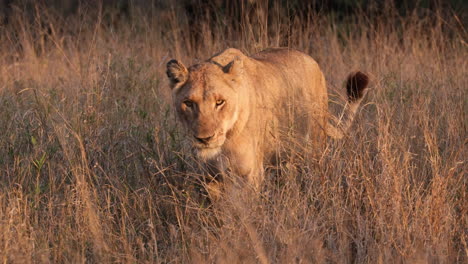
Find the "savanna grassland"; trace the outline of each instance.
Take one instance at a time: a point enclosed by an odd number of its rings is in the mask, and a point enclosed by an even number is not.
[[[89,3],[78,6],[73,14],[64,15],[52,7],[36,4],[12,5],[8,19],[0,28],[0,263],[371,263],[466,263],[468,259],[468,181],[467,173],[468,50],[465,14],[446,8],[414,8],[401,11],[390,4],[343,14],[288,6],[287,1],[266,4],[261,1],[250,1],[243,4],[211,8],[206,12],[187,11],[182,5],[154,4],[146,8],[130,6],[127,14]],[[369,92],[346,139],[339,141],[330,140],[323,154],[310,158],[296,148],[288,161],[268,170],[259,198],[248,188],[240,188],[211,204],[205,195],[199,167],[191,154],[171,107],[165,65],[170,58],[178,58],[186,64],[196,63],[227,47],[234,47],[251,54],[271,46],[286,46],[304,51],[317,60],[327,79],[330,96],[330,112],[339,115],[344,101],[344,81],[349,72],[359,69],[368,72],[372,78]]]

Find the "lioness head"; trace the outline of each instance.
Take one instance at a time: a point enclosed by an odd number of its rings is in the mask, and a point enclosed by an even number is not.
[[[239,112],[239,86],[241,82],[241,74],[243,66],[241,60],[237,58],[226,65],[221,65],[215,62],[206,62],[192,66],[188,69],[180,62],[176,60],[172,60],[167,63],[167,74],[173,94],[173,102],[178,116],[191,135],[191,139],[198,155],[200,159],[207,160],[213,158],[219,153],[235,124],[238,118]]]

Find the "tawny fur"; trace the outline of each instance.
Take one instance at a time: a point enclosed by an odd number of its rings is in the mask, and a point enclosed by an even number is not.
[[[292,138],[298,138],[304,142],[312,142],[311,146],[323,145],[327,135],[336,138],[342,138],[352,121],[366,90],[369,79],[363,72],[352,73],[348,78],[346,86],[349,101],[345,107],[345,120],[338,120],[328,114],[328,98],[325,79],[317,63],[309,56],[293,49],[281,48],[268,49],[249,57],[238,50],[231,48],[217,54],[205,62],[194,65],[187,69],[182,63],[172,59],[167,66],[167,73],[173,93],[173,103],[179,117],[191,135],[199,158],[217,168],[219,172],[228,171],[247,178],[251,184],[258,187],[262,180],[264,163],[271,161],[278,149],[278,144]],[[335,120],[336,126],[329,123],[330,119]]]

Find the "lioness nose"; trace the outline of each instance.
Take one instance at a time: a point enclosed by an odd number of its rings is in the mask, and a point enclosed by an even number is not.
[[[200,142],[205,144],[209,142],[213,137],[215,135],[203,138],[197,137],[195,135],[196,140]]]

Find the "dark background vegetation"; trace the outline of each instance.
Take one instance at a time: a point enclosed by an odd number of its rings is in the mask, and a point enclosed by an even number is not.
[[[283,9],[291,16],[304,15],[311,11],[317,13],[334,15],[337,19],[345,19],[350,16],[360,15],[364,12],[368,16],[379,16],[395,13],[394,15],[404,16],[416,12],[422,16],[428,12],[441,12],[443,16],[449,13],[454,13],[460,16],[460,20],[466,23],[467,9],[468,5],[466,1],[460,0],[446,0],[391,1],[357,0],[311,0],[307,1],[295,0],[280,0],[276,1],[256,0],[237,1],[217,0],[179,0],[175,1],[167,0],[104,0],[98,1],[85,0],[0,0],[0,14],[4,25],[8,24],[9,19],[15,8],[27,10],[30,16],[34,16],[34,7],[39,6],[48,7],[58,15],[64,17],[83,15],[85,11],[87,16],[93,15],[93,11],[100,10],[109,17],[110,23],[120,19],[131,20],[135,14],[131,10],[138,9],[144,10],[146,15],[154,15],[151,11],[175,8],[182,8],[194,23],[199,19],[208,16],[212,19],[231,19],[238,22],[251,10],[260,5],[267,8],[271,8],[275,5],[279,5]]]

